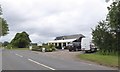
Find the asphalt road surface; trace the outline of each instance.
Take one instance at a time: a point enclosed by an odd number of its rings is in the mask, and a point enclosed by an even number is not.
[[[2,70],[115,70],[115,69],[99,65],[90,63],[83,62],[69,59],[61,58],[59,56],[55,56],[47,55],[44,53],[37,54],[37,53],[27,50],[3,50],[2,53]]]

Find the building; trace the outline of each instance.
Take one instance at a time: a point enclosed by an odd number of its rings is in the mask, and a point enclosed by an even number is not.
[[[52,41],[48,41],[48,45],[52,44],[60,49],[64,48],[65,47],[70,43],[75,42],[79,42],[81,45],[81,39],[86,36],[82,35],[83,34],[75,34],[75,35],[61,36],[57,37]]]

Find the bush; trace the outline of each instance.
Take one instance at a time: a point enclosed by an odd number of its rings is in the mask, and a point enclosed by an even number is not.
[[[41,51],[42,53],[42,48],[44,47],[45,48],[45,52],[51,52],[56,50],[57,49],[53,46],[55,45],[44,45],[42,46],[33,46],[32,49],[34,51]]]
[[[11,49],[11,47],[14,48],[11,44],[9,44],[4,48]]]
[[[56,50],[55,46],[53,45],[44,45],[41,47],[44,47],[46,52],[51,52]]]
[[[33,51],[42,51],[42,48],[39,46],[33,45],[32,48]]]

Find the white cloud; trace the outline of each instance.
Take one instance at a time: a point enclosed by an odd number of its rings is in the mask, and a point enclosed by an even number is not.
[[[11,40],[15,34],[15,33],[23,31],[27,31],[29,33],[30,37],[33,42],[46,41],[50,40],[56,37],[57,36],[73,34],[79,33],[89,36],[91,32],[91,28],[93,28],[96,26],[98,21],[105,19],[105,17],[107,13],[107,9],[106,7],[107,5],[104,1],[100,0],[1,0],[4,16],[7,20],[9,24],[10,30],[10,34],[6,36],[1,39],[2,41],[7,40]]]

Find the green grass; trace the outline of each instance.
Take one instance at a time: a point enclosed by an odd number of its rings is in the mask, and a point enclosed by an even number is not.
[[[99,64],[112,67],[118,67],[118,57],[116,56],[105,55],[95,54],[80,54],[79,57],[81,59],[87,60],[98,63]]]
[[[6,49],[13,50],[29,50],[29,48],[11,48],[13,49],[8,48]]]

